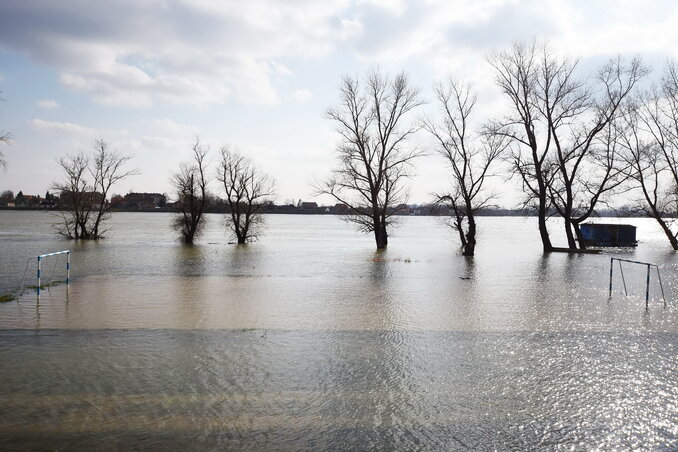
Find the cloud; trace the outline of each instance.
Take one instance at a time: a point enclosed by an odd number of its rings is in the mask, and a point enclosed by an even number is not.
[[[54,100],[49,99],[51,100],[44,100],[37,102],[37,106],[44,109],[53,109],[59,107],[59,104]]]
[[[176,122],[167,118],[162,119],[154,119],[147,123],[149,127],[154,133],[175,137],[184,137],[188,136],[190,137],[195,135],[200,131],[197,127],[190,125]]]
[[[482,62],[487,52],[508,47],[514,39],[540,38],[549,40],[560,51],[585,57],[633,52],[678,55],[677,36],[678,7],[674,0],[656,0],[649,8],[644,0],[625,0],[622,7],[608,0],[553,0],[533,1],[511,0],[322,0],[297,0],[291,3],[272,0],[119,0],[115,2],[19,0],[0,1],[0,50],[25,54],[38,63],[57,69],[63,87],[86,94],[103,105],[147,107],[158,104],[181,105],[204,105],[235,100],[248,104],[274,105],[287,97],[278,93],[279,79],[298,76],[300,64],[311,59],[325,59],[342,74],[345,60],[333,59],[336,55],[357,57],[370,62],[406,66],[408,62],[423,63],[437,70],[468,66],[470,60]]]
[[[48,121],[40,119],[32,119],[29,123],[33,128],[41,132],[51,134],[60,135],[64,134],[81,137],[93,137],[99,135],[96,129],[86,127],[76,124],[68,122],[62,122]]]
[[[357,40],[356,51],[369,61],[404,61],[418,57],[435,66],[441,66],[452,60],[458,62],[464,58],[470,57],[482,60],[487,52],[508,47],[514,40],[529,40],[533,38],[549,41],[558,51],[584,57],[636,53],[663,53],[675,57],[678,53],[676,23],[678,19],[678,4],[670,0],[657,0],[649,8],[644,0],[626,0],[623,7],[605,0],[549,0],[528,2],[519,0],[430,0],[426,2],[409,1],[396,3],[398,10],[405,8],[403,13],[386,15],[381,0],[364,0],[365,6],[356,13],[356,20],[362,25],[362,32]]]
[[[292,74],[283,60],[327,55],[342,37],[345,25],[337,18],[348,4],[345,0],[278,2],[263,0],[237,1],[189,0],[92,2],[88,0],[46,3],[40,0],[0,1],[0,16],[4,25],[0,28],[0,46],[6,50],[23,53],[39,63],[55,67],[60,73],[60,82],[65,88],[86,93],[101,104],[144,107],[159,103],[182,104],[208,104],[233,99],[248,103],[273,104],[280,102],[274,79]]]
[[[312,92],[307,89],[296,89],[289,95],[289,99],[294,102],[301,103],[311,100],[313,96]]]
[[[358,0],[357,3],[359,5],[366,5],[369,7],[374,7],[380,11],[384,11],[390,14],[395,15],[401,15],[405,13],[407,9],[406,1],[402,0]]]

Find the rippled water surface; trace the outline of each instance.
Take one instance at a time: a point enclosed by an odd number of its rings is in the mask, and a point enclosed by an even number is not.
[[[481,218],[478,251],[473,260],[459,256],[451,231],[434,218],[404,217],[385,252],[375,252],[372,238],[361,235],[334,216],[268,216],[266,232],[257,243],[242,247],[230,245],[219,216],[210,214],[206,234],[193,248],[178,244],[169,227],[171,216],[160,213],[114,213],[107,238],[97,243],[76,243],[57,238],[50,225],[58,219],[49,213],[0,211],[0,294],[17,292],[28,261],[28,284],[35,285],[35,254],[72,249],[72,285],[56,284],[37,299],[34,289],[26,289],[17,301],[0,303],[0,448],[110,448],[323,449],[436,449],[678,449],[678,259],[652,221],[642,219],[624,220],[638,226],[639,247],[633,250],[612,250],[600,255],[541,254],[534,218]],[[607,298],[610,256],[649,262],[659,265],[667,302],[663,302],[655,272],[651,275],[650,304],[645,308],[645,269],[624,264],[624,274],[629,294],[626,298],[616,266],[613,297]],[[64,279],[64,261],[46,260],[42,269],[47,281]],[[561,235],[559,224],[550,225],[556,241]]]

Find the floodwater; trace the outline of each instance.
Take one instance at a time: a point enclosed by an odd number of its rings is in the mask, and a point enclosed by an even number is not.
[[[72,284],[55,284],[37,300],[34,289],[24,290],[18,301],[0,303],[0,448],[69,449],[174,449],[371,450],[678,449],[678,258],[652,221],[644,219],[608,220],[636,224],[640,243],[637,249],[612,250],[600,255],[541,254],[534,218],[480,218],[477,254],[472,260],[459,255],[452,232],[435,218],[407,217],[393,234],[387,252],[375,252],[374,242],[334,216],[267,216],[265,233],[254,245],[230,245],[219,215],[210,215],[205,236],[192,248],[177,243],[169,226],[171,215],[160,213],[115,213],[106,239],[96,243],[76,243],[55,237],[51,224],[59,218],[44,212],[0,211],[0,295],[18,290],[28,261],[27,285],[35,285],[35,260],[29,256],[71,248]],[[610,256],[658,264],[666,296],[663,302],[656,272],[651,273],[650,302],[645,306],[645,267],[623,264],[629,296],[625,296],[618,266],[614,268],[614,296],[608,297]],[[65,279],[64,257],[44,260],[43,282]],[[558,223],[550,225],[556,242],[562,236]]]

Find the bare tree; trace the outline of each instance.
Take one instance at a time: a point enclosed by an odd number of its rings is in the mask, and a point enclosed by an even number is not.
[[[429,120],[424,120],[424,128],[436,139],[437,151],[447,160],[451,170],[452,193],[438,196],[438,201],[447,203],[454,216],[452,224],[459,234],[464,256],[473,256],[476,243],[476,228],[475,215],[478,210],[488,205],[493,196],[483,189],[487,177],[491,176],[489,170],[507,146],[508,139],[501,135],[479,135],[470,130],[471,116],[477,100],[477,94],[470,84],[459,82],[449,79],[446,85],[438,85],[434,87],[435,96],[438,101],[443,120],[439,123]]]
[[[228,226],[236,236],[238,244],[243,244],[256,238],[259,232],[258,228],[263,220],[260,214],[260,210],[266,203],[269,197],[274,196],[274,183],[265,175],[260,173],[246,157],[226,147],[222,147],[221,152],[222,159],[218,174],[218,180],[223,184],[229,208],[226,221]]]
[[[546,221],[550,205],[549,190],[553,177],[553,166],[549,158],[553,140],[548,126],[541,111],[553,108],[553,100],[548,96],[552,76],[539,58],[539,51],[535,43],[528,45],[516,42],[509,50],[490,56],[489,61],[495,70],[497,83],[510,102],[510,111],[503,117],[492,121],[487,127],[486,133],[491,136],[503,137],[509,139],[511,144],[507,159],[514,173],[520,177],[523,190],[526,195],[525,206],[534,205],[538,216],[538,226],[544,252],[549,252],[553,250]]]
[[[114,152],[104,140],[100,139],[93,144],[94,150],[92,157],[81,153],[57,159],[65,174],[64,181],[54,184],[53,188],[60,192],[60,202],[62,221],[57,230],[62,235],[71,239],[88,239],[97,240],[103,237],[105,231],[101,227],[110,214],[111,204],[106,201],[110,189],[114,184],[127,177],[139,173],[135,170],[127,170],[123,168],[132,157]]]
[[[577,249],[576,234],[580,237],[579,224],[591,215],[603,195],[619,186],[623,179],[614,164],[616,156],[605,132],[617,113],[620,105],[646,71],[637,58],[626,65],[619,57],[599,69],[596,86],[576,77],[578,61],[554,56],[548,46],[530,45],[516,44],[509,50],[494,56],[490,60],[497,73],[497,82],[511,102],[511,113],[492,123],[487,132],[493,135],[508,137],[513,143],[509,159],[515,173],[520,175],[528,203],[536,202],[540,234],[545,252],[553,250],[546,224],[549,208],[554,207],[564,220],[569,249]]]
[[[627,65],[619,58],[614,59],[600,69],[596,78],[598,84],[591,87],[586,83],[575,78],[576,62],[555,59],[545,51],[542,58],[543,78],[548,89],[543,90],[541,114],[547,124],[554,148],[554,178],[549,187],[549,195],[553,206],[563,219],[569,249],[577,249],[577,239],[581,248],[585,247],[579,225],[590,216],[603,196],[619,187],[625,180],[623,172],[617,164],[614,127],[610,126],[618,112],[620,105],[647,70],[642,66],[639,59],[634,59]]]
[[[81,153],[58,159],[59,163],[66,175],[64,182],[53,184],[53,188],[60,193],[59,203],[62,221],[56,230],[65,237],[72,239],[88,238],[91,209],[94,195],[93,187],[88,178],[87,172],[89,164],[89,160],[86,154]]]
[[[641,126],[646,132],[650,139],[659,150],[661,159],[665,163],[668,176],[668,183],[673,185],[673,192],[671,197],[677,202],[676,195],[678,195],[678,64],[669,61],[666,66],[660,86],[654,87],[648,92],[643,93],[639,98],[639,113],[638,117],[641,122]]]
[[[639,94],[635,102],[630,102],[622,111],[622,120],[617,123],[620,131],[618,141],[621,147],[628,177],[634,182],[633,186],[643,194],[637,206],[650,217],[655,219],[665,234],[674,250],[678,250],[678,229],[676,225],[678,214],[678,179],[676,175],[676,136],[678,121],[676,102],[676,66],[670,64],[664,77],[662,88]]]
[[[206,206],[208,195],[207,191],[206,164],[205,160],[208,150],[201,145],[199,138],[197,138],[192,148],[193,160],[189,163],[182,163],[179,171],[172,176],[172,183],[176,189],[179,212],[174,220],[173,226],[179,233],[182,241],[187,244],[192,244],[203,228],[205,219],[203,214]]]
[[[392,215],[398,212],[398,206],[406,201],[404,182],[409,173],[413,159],[421,155],[420,151],[406,146],[406,140],[418,129],[416,125],[406,122],[406,115],[420,104],[419,91],[411,86],[405,74],[401,73],[392,78],[382,75],[377,69],[366,75],[363,84],[356,78],[345,76],[340,86],[340,104],[326,111],[328,118],[336,122],[342,141],[338,148],[339,165],[328,179],[317,185],[318,193],[330,195],[337,201],[346,205],[351,213],[346,219],[357,224],[363,232],[373,232],[378,250],[386,248],[388,241],[387,227],[392,221]]]

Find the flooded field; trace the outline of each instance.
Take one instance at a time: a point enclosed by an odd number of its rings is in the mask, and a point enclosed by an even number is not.
[[[97,243],[74,243],[57,238],[50,225],[58,219],[49,213],[1,211],[0,216],[0,293],[16,293],[29,256],[71,248],[73,283],[54,285],[37,300],[35,290],[25,290],[18,300],[0,304],[0,360],[4,384],[0,385],[0,448],[131,448],[184,449],[197,445],[220,449],[445,450],[544,449],[670,449],[678,447],[678,258],[651,220],[625,219],[638,227],[639,247],[593,255],[541,254],[534,218],[480,218],[477,254],[472,260],[459,256],[452,232],[435,218],[407,217],[393,234],[387,252],[375,252],[372,237],[360,235],[335,216],[268,216],[266,233],[259,242],[243,247],[229,244],[219,216],[210,214],[206,234],[193,248],[178,244],[169,227],[171,216],[160,213],[114,213],[108,238]],[[667,298],[664,305],[656,276],[652,272],[649,307],[645,308],[645,267],[623,266],[629,294],[626,298],[616,266],[613,297],[607,298],[610,256],[658,264]],[[43,274],[63,280],[64,259],[44,262]],[[27,284],[35,285],[35,261],[30,259]],[[555,221],[551,228],[557,243],[562,234]]]

